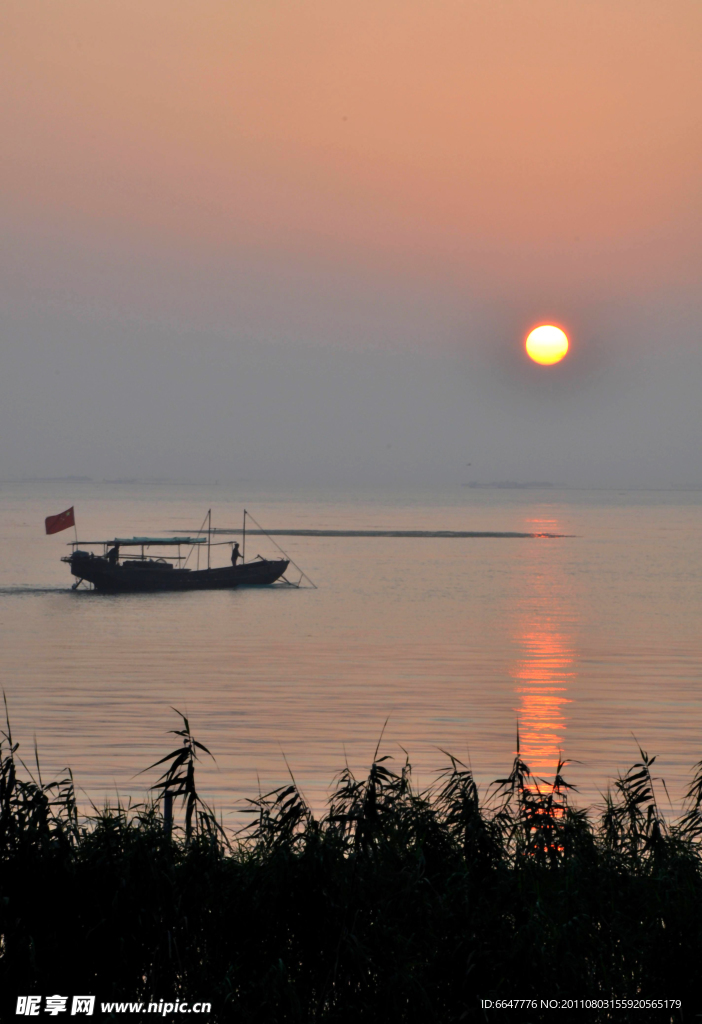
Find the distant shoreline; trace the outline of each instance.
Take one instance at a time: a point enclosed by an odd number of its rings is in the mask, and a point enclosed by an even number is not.
[[[487,483],[482,483],[474,481],[462,484],[463,487],[472,488],[507,489],[537,489],[552,488],[556,485],[550,482],[525,482],[503,481]]]
[[[687,483],[666,486],[613,484],[607,485],[583,485],[566,483],[501,481],[487,482],[472,481],[466,482],[448,481],[441,484],[433,483],[403,483],[392,489],[421,491],[431,488],[449,489],[455,487],[463,489],[500,490],[514,490],[547,489],[555,491],[621,492],[632,493],[673,493],[702,491],[702,483]],[[176,478],[143,477],[127,478],[96,478],[88,476],[68,475],[60,476],[0,477],[0,485],[45,483],[111,485],[120,486],[175,486],[193,488],[249,487],[275,491],[286,491],[290,486],[289,482],[277,484],[264,481],[242,480],[189,481]],[[336,490],[349,486],[338,482],[323,483],[313,481],[308,484],[311,488],[325,487]],[[359,485],[368,490],[388,490],[386,486],[376,481]]]
[[[306,537],[378,537],[395,538],[443,538],[452,539],[475,538],[499,538],[503,539],[528,538],[560,539],[574,536],[570,535],[540,532],[536,533],[481,531],[377,530],[301,529],[246,529],[246,535]],[[242,527],[236,528],[214,528],[209,532],[213,535],[240,535],[244,533]],[[176,534],[180,533],[191,534],[193,530],[175,530],[170,532]],[[207,533],[206,529],[200,533]]]

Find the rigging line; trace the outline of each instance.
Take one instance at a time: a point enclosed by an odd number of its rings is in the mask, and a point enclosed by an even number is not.
[[[200,535],[204,530],[205,523],[207,520],[209,513],[204,516],[202,524],[200,528],[197,532],[196,537]],[[191,545],[190,551],[189,551],[182,568],[185,568],[192,552],[196,545]]]
[[[253,516],[253,515],[246,510],[244,510],[245,513],[255,524],[268,538],[275,546],[296,569],[301,575],[301,579],[305,578],[314,589],[318,589],[316,585],[304,571],[292,560],[288,554],[261,526]]]

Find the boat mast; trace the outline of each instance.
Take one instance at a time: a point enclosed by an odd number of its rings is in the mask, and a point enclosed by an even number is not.
[[[246,534],[246,519],[247,513],[245,508],[243,514],[242,547],[242,566],[245,562],[245,556]]]
[[[208,571],[210,568],[210,558],[211,536],[211,507],[208,511],[208,532],[207,551],[208,557],[207,561],[207,565]]]

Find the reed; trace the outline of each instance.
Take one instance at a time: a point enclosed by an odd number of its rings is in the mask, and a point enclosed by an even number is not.
[[[0,987],[6,1001],[1,1019],[13,1018],[16,993],[95,993],[100,1000],[211,1000],[210,1022],[429,1022],[572,1019],[548,1009],[482,1011],[480,999],[681,999],[684,1010],[584,1008],[571,1017],[582,1022],[689,1020],[702,1008],[698,971],[702,956],[702,762],[696,765],[681,814],[672,821],[659,811],[652,772],[655,760],[641,750],[638,762],[611,784],[601,809],[588,812],[575,806],[563,761],[552,784],[535,779],[518,752],[510,772],[481,796],[470,768],[451,755],[429,790],[416,789],[408,757],[400,766],[377,751],[366,777],[357,779],[347,766],[337,775],[326,814],[315,818],[294,781],[248,802],[252,824],[231,837],[196,791],[197,753],[208,754],[183,719],[179,746],[156,764],[167,766],[147,802],[79,813],[71,773],[47,783],[23,764],[7,723],[0,760]]]

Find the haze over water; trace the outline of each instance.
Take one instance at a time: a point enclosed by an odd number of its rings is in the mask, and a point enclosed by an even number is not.
[[[680,799],[692,764],[702,757],[701,617],[702,607],[702,492],[446,489],[442,491],[254,491],[250,488],[39,482],[3,485],[0,495],[4,536],[0,559],[0,665],[15,737],[28,764],[35,734],[45,777],[70,764],[80,790],[98,804],[116,793],[141,799],[157,773],[133,776],[174,746],[166,731],[179,725],[170,705],[188,714],[196,737],[216,754],[217,767],[202,761],[201,788],[233,825],[245,797],[286,782],[285,755],[302,790],[318,811],[345,756],[356,772],[367,767],[387,717],[382,750],[402,762],[404,746],[423,784],[445,763],[440,747],[471,763],[483,787],[504,773],[512,759],[519,720],[523,755],[537,775],[551,777],[559,754],[580,760],[566,774],[580,788],[580,803],[596,800],[610,777],[636,759],[637,739],[658,761],[674,802]],[[505,539],[277,538],[320,589],[111,596],[71,592],[69,568],[60,562],[72,533],[44,537],[42,518],[75,503],[80,536],[90,539],[196,528],[211,504],[214,526],[239,526],[244,504],[269,528],[500,530],[573,534],[558,540]],[[250,538],[246,555],[274,554],[265,538]],[[226,563],[229,548],[221,546],[213,557]]]

